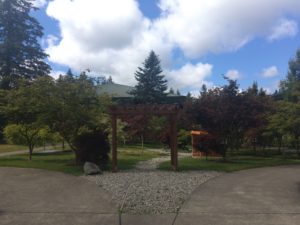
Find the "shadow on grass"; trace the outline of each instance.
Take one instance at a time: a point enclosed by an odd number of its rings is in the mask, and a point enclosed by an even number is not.
[[[210,170],[226,172],[230,172],[260,167],[272,166],[287,165],[296,164],[300,164],[300,160],[291,159],[277,158],[279,157],[272,158],[252,157],[246,156],[248,157],[233,157],[225,161],[218,159],[211,159],[211,158],[207,160],[203,159],[197,159],[189,157],[180,159],[179,162],[179,166],[178,171],[198,170]],[[159,169],[165,170],[169,170],[171,169],[167,162],[164,162],[159,165]]]

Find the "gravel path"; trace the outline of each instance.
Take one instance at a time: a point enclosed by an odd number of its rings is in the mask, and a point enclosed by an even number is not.
[[[146,171],[151,170],[155,170],[158,166],[161,163],[165,161],[169,161],[170,160],[170,156],[166,156],[164,157],[154,158],[150,160],[146,161],[142,161],[138,162],[136,166],[135,166],[137,170],[141,170],[141,171],[145,170]]]
[[[134,169],[136,170],[122,171],[117,173],[105,172],[104,174],[95,176],[86,176],[87,179],[95,183],[110,193],[115,201],[117,202],[120,210],[125,213],[140,214],[159,214],[177,212],[182,204],[196,187],[210,179],[221,174],[216,172],[206,171],[176,172],[142,170]]]

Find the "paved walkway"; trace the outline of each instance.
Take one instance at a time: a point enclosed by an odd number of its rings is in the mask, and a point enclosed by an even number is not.
[[[247,170],[239,172],[224,175],[211,180],[201,186],[191,195],[189,200],[182,207],[176,219],[176,225],[256,225],[300,225],[300,166],[284,166],[282,167],[273,167]]]
[[[60,173],[34,169],[8,168],[0,168],[0,224],[3,225],[78,225],[101,225],[118,224],[118,216],[116,206],[111,200],[107,193],[102,190],[94,184],[88,182],[83,178]]]
[[[18,150],[20,151],[15,151],[0,153],[0,157],[10,156],[24,154],[29,154],[29,150]],[[36,150],[35,148],[33,153],[48,153],[61,152],[62,150],[47,149],[45,150],[42,148],[37,148]]]
[[[248,170],[224,175],[211,180],[198,187],[182,207],[178,214],[154,215],[119,215],[114,204],[106,193],[98,187],[82,178],[53,172],[30,169],[0,168],[0,225],[31,225],[50,224],[79,225],[83,224],[96,225],[109,225],[113,224],[134,225],[160,224],[165,225],[251,225],[298,225],[300,220],[300,166],[283,166]]]

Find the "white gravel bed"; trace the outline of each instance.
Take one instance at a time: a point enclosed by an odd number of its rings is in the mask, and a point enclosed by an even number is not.
[[[125,213],[140,214],[154,214],[173,213],[178,211],[182,204],[192,192],[197,187],[208,180],[221,174],[217,172],[205,171],[177,172],[155,171],[128,170],[130,171],[121,171],[116,173],[104,172],[102,175],[90,176],[85,177],[89,180],[95,183],[112,195],[113,200],[118,203],[118,206],[121,211]]]

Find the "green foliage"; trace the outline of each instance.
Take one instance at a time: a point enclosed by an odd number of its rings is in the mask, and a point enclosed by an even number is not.
[[[93,81],[87,77],[85,73],[82,73],[79,77],[61,76],[55,83],[53,82],[50,86],[50,92],[45,95],[45,92],[41,93],[44,104],[42,108],[48,109],[43,114],[44,122],[49,126],[52,131],[59,133],[75,153],[77,162],[80,163],[81,159],[78,158],[79,154],[77,154],[79,150],[74,143],[77,137],[83,133],[90,132],[96,130],[109,130],[109,118],[106,112],[107,107],[110,103],[110,99],[106,97],[99,97],[93,84]]]
[[[134,95],[134,101],[137,103],[160,103],[165,99],[166,95],[165,91],[167,90],[167,82],[162,74],[162,70],[160,65],[160,61],[158,57],[153,50],[145,60],[143,64],[143,67],[139,67],[135,74],[135,77],[138,83],[135,87],[130,93],[130,94]]]
[[[89,132],[95,130],[108,130],[109,118],[105,112],[106,108],[110,104],[110,100],[106,97],[98,97],[92,80],[87,77],[84,72],[78,77],[74,77],[70,75],[62,76],[56,81],[48,77],[43,77],[38,79],[33,82],[23,82],[18,89],[11,90],[8,96],[8,103],[5,108],[6,115],[9,117],[9,121],[23,126],[34,124],[40,129],[46,126],[54,133],[58,133],[60,137],[64,139],[75,153],[78,150],[74,144],[76,137],[85,132]],[[76,158],[79,162],[81,160]]]
[[[1,90],[0,88],[0,143],[4,141],[4,137],[3,130],[4,128],[7,124],[7,118],[5,110],[7,103],[8,99],[7,98],[8,91],[6,90]]]
[[[31,157],[34,147],[41,142],[41,138],[39,135],[40,131],[45,128],[45,124],[42,121],[41,114],[43,109],[41,106],[41,100],[39,93],[42,92],[42,87],[35,83],[31,84],[27,82],[21,82],[19,88],[17,89],[10,90],[7,95],[7,104],[3,108],[4,113],[5,113],[8,120],[9,125],[5,128],[4,132],[7,140],[15,144],[23,144],[28,146],[29,152],[29,160]],[[47,78],[43,78],[43,83],[50,80]]]
[[[300,100],[300,49],[298,49],[296,53],[296,54],[295,58],[290,60],[289,63],[289,70],[287,76],[287,78],[281,82],[280,87],[280,92],[283,96],[285,100],[292,102],[299,102]]]
[[[300,157],[299,147],[300,141],[300,103],[295,103],[283,101],[277,103],[277,107],[276,112],[269,117],[269,122],[268,131],[271,132],[277,138],[278,142],[282,142],[282,138],[287,135],[289,135],[292,142],[293,147],[296,149]]]
[[[35,124],[34,123],[30,124],[21,124],[23,125],[11,124],[9,125],[4,128],[4,134],[9,144],[25,145],[28,147],[29,151],[29,160],[31,160],[33,150],[36,145],[40,145],[42,142],[42,135],[41,137],[40,133],[42,130],[39,124]]]
[[[185,129],[180,129],[178,133],[178,148],[184,150],[188,150],[188,146],[191,145],[191,136],[190,131],[184,130]]]
[[[39,38],[43,37],[43,29],[35,18],[30,15],[31,10],[36,10],[31,0],[2,0],[0,3],[0,88],[9,89],[15,87],[17,84],[18,79],[22,78],[27,79],[35,79],[40,76],[45,76],[49,74],[50,70],[50,66],[43,61],[47,56],[43,51],[39,43]]]
[[[150,133],[152,133],[152,136],[157,139],[158,138],[161,136],[162,132],[166,129],[168,129],[168,125],[167,127],[166,125],[168,122],[166,118],[165,117],[153,116],[149,121],[147,128],[147,132]]]

